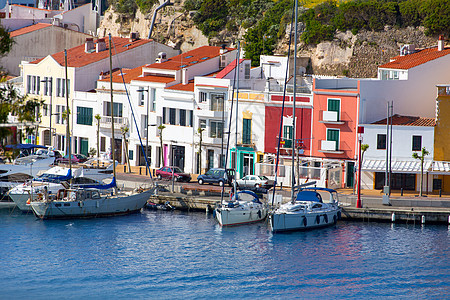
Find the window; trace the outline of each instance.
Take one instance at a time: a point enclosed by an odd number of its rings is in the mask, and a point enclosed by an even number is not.
[[[43,83],[44,85],[44,95],[49,96],[53,95],[52,94],[52,77],[44,77]]]
[[[56,105],[56,124],[64,124],[63,115],[63,114],[65,110],[65,106],[61,105]]]
[[[166,120],[167,118],[166,113],[166,109],[168,109],[164,107],[163,110],[162,122],[163,124],[167,124]]]
[[[199,128],[204,129],[206,129],[207,125],[206,120],[204,119],[199,119]]]
[[[133,160],[134,158],[134,154],[133,150],[129,150],[128,156],[129,154],[129,160]]]
[[[92,125],[93,117],[93,108],[83,107],[77,107],[77,124],[86,125]]]
[[[122,117],[123,111],[123,107],[122,103],[114,103],[114,117]],[[111,104],[109,101],[105,101],[104,104],[104,109],[107,111],[104,111],[104,115],[107,116],[112,116],[111,113]]]
[[[186,126],[186,110],[182,109],[180,109],[179,120],[179,125],[182,126]]]
[[[147,90],[144,90],[144,87],[139,87],[138,92],[139,106],[144,106],[145,99],[144,92]]]
[[[214,138],[222,138],[223,130],[223,123],[220,121],[211,121],[210,124],[210,133],[209,137]]]
[[[337,120],[335,121],[339,121],[340,119],[340,99],[328,99],[327,109],[328,111],[332,111],[337,112]]]
[[[47,104],[44,104],[43,107],[43,114],[44,116],[48,116],[49,112],[48,110],[49,108]]]
[[[284,144],[283,148],[292,148],[293,129],[293,126],[285,125],[284,127],[283,134],[283,138]]]
[[[170,108],[169,111],[169,124],[174,125],[176,125],[176,109],[172,108]]]
[[[106,137],[102,136],[101,138],[100,136],[100,151],[102,151],[102,152],[106,151]]]
[[[27,92],[28,94],[31,93],[31,77],[32,77],[31,75],[27,75]]]
[[[27,78],[27,93],[35,94],[39,94],[40,92],[40,76],[34,76],[28,75]]]
[[[412,151],[420,151],[422,148],[422,136],[413,136],[412,139]]]
[[[147,115],[141,115],[141,131],[144,135],[145,137],[149,136],[147,134],[148,126],[148,122]]]
[[[336,151],[339,150],[339,130],[335,129],[327,129],[327,141],[335,141],[336,146],[335,149]]]
[[[189,123],[189,127],[193,127],[193,112],[191,109],[189,112],[189,118],[190,116]]]
[[[57,97],[65,97],[66,85],[66,80],[62,78],[57,78]],[[69,92],[70,90],[70,80],[68,80],[68,90]],[[68,92],[67,94],[69,97],[70,93]]]
[[[377,149],[385,150],[386,148],[386,134],[377,134]]]
[[[245,119],[244,117],[243,122],[243,128],[242,143],[245,144],[251,144],[251,119]]]
[[[224,94],[211,94],[211,99],[210,110],[213,111],[223,111],[224,109]]]
[[[245,69],[245,79],[250,79],[250,69],[251,65],[248,63],[247,63],[244,65]]]
[[[205,92],[200,92],[199,95],[199,101],[200,103],[208,101],[207,100],[207,93]]]
[[[155,110],[156,112],[156,89],[152,88],[151,89],[151,93],[150,91],[151,99],[150,111],[154,112]]]

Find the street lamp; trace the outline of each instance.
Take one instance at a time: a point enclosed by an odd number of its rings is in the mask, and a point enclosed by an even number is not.
[[[50,94],[50,105],[49,109],[50,117],[49,123],[50,133],[50,146],[54,145],[53,144],[52,122],[52,96],[53,92],[52,85],[52,77],[45,77],[45,79],[40,81],[46,83],[46,90],[47,94]],[[48,86],[47,82],[51,83]]]

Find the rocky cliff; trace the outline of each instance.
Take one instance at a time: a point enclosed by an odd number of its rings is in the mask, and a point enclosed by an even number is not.
[[[370,77],[377,77],[377,66],[388,62],[391,57],[398,55],[400,47],[405,44],[413,44],[418,48],[433,46],[437,44],[437,38],[425,36],[423,28],[417,28],[397,29],[386,26],[383,32],[361,31],[355,35],[350,32],[339,32],[333,41],[323,42],[317,45],[309,45],[299,42],[299,56],[307,58],[304,66],[307,73],[311,73],[323,75],[342,75],[355,78]],[[195,27],[190,13],[184,12],[181,1],[176,1],[174,5],[165,7],[158,12],[151,37],[157,41],[179,49],[184,52],[205,45],[217,45],[226,44],[234,47],[236,39],[242,40],[243,31],[233,35],[225,31],[221,32],[216,38],[208,39]],[[153,15],[153,11],[145,15],[138,11],[133,19],[116,14],[111,10],[107,10],[100,26],[99,33],[100,38],[109,34],[120,36],[127,36],[132,32],[138,32],[140,37],[147,38]],[[286,28],[286,35],[278,44],[274,54],[286,55],[288,50],[288,41],[290,28]]]

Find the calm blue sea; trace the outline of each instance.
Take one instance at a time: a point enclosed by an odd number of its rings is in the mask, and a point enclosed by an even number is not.
[[[220,228],[212,217],[202,213],[145,211],[127,216],[85,220],[41,221],[30,215],[0,213],[0,299],[108,299],[112,298],[177,299],[226,299],[249,298],[279,299],[302,298],[310,299],[341,298],[450,299],[450,229],[446,226],[396,225],[372,223],[338,223],[336,227],[313,231],[272,235],[265,223],[229,228]]]

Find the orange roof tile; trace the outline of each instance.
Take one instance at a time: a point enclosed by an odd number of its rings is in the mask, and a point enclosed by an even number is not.
[[[168,87],[165,89],[172,90],[185,91],[194,92],[194,80],[190,80],[188,84],[182,84],[182,83],[174,85],[170,87]]]
[[[416,126],[431,127],[435,126],[435,119],[433,118],[427,118],[408,116],[403,116],[396,114],[392,116],[392,123],[393,125],[406,126]],[[386,118],[381,120],[380,120],[373,123],[371,124],[382,125],[387,125]]]
[[[201,62],[211,59],[211,58],[219,56],[221,47],[213,46],[203,46],[173,57],[164,62],[160,63],[153,63],[144,67],[150,68],[172,70],[178,70],[195,64]],[[230,51],[234,50],[234,48],[226,48],[226,50]]]
[[[444,50],[440,51],[437,50],[437,47],[430,48],[424,49],[414,53],[403,56],[397,56],[391,59],[395,60],[393,61],[379,66],[379,68],[402,69],[409,69],[425,63],[450,54],[450,47],[445,47]]]
[[[150,75],[141,77],[143,65],[132,69],[122,68],[123,76],[123,80],[120,70],[113,70],[113,76],[112,81],[115,83],[121,83],[125,80],[125,83],[129,83],[133,80],[149,82],[169,83],[175,80],[173,77],[162,76],[158,76]],[[103,74],[104,76],[102,80],[98,80],[104,82],[109,82],[110,80],[109,74]]]
[[[216,74],[216,78],[223,78],[233,70],[235,69],[236,65],[236,60],[234,60],[229,64],[222,70],[218,73]],[[239,62],[240,65],[244,60],[245,59],[240,59]]]
[[[80,45],[67,50],[67,63],[69,67],[82,67],[101,60],[105,59],[109,57],[109,41],[108,37],[105,38],[106,49],[100,52],[96,52],[88,53],[85,52],[85,44]],[[130,42],[128,38],[113,37],[112,40],[113,43],[112,48],[112,55],[124,52],[128,50],[133,49],[153,41],[154,40],[143,39],[139,39],[135,41]],[[65,64],[64,59],[64,51],[63,51],[50,55],[62,66]],[[37,64],[43,60],[44,58],[31,62],[33,64]]]
[[[44,9],[40,8],[32,7],[27,6],[18,4],[10,4],[11,6],[15,6],[24,8],[31,9],[46,11],[50,11],[49,12],[53,10]]]
[[[33,25],[32,25],[10,32],[10,37],[14,37],[28,33],[39,30],[43,28],[49,27],[54,25],[43,23],[38,23]]]

